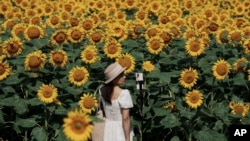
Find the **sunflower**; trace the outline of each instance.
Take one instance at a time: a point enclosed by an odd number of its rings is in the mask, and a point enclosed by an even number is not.
[[[35,16],[31,18],[30,24],[35,25],[43,24],[41,23],[43,22],[41,17],[39,16]]]
[[[142,65],[143,70],[147,71],[145,72],[150,72],[154,70],[155,66],[150,62],[152,61],[144,61]]]
[[[148,19],[148,12],[143,10],[138,10],[135,14],[135,21],[144,21]]]
[[[83,62],[91,64],[96,62],[96,61],[100,60],[100,57],[97,56],[98,52],[98,49],[94,46],[90,45],[86,47],[85,48],[81,53],[81,58]]]
[[[59,16],[60,20],[65,22],[68,21],[68,20],[71,16],[69,12],[65,11],[61,11]]]
[[[40,26],[36,25],[30,25],[32,24],[28,25],[24,32],[24,38],[25,36],[26,40],[30,40],[33,39],[40,38],[44,37],[44,32],[42,28]]]
[[[88,18],[81,20],[81,24],[80,24],[84,30],[89,31],[95,28],[95,23],[93,19],[91,18]]]
[[[185,46],[186,50],[186,51],[189,55],[194,57],[197,56],[198,56],[204,52],[205,48],[204,46],[205,46],[203,42],[203,40],[196,38],[190,38],[192,39],[188,39]]]
[[[202,105],[203,101],[203,94],[198,90],[193,90],[191,91],[190,91],[186,94],[185,99],[186,103],[192,108],[197,108]]]
[[[246,116],[249,110],[249,107],[243,103],[241,102],[235,102],[231,101],[229,104],[230,109],[232,110],[231,113],[235,115],[237,114],[238,115],[242,115],[244,118]]]
[[[10,65],[6,62],[2,62],[4,61],[0,60],[0,81],[6,78],[10,75],[11,70]]]
[[[108,57],[112,59],[112,58],[116,58],[117,57],[121,54],[122,48],[120,43],[115,40],[111,40],[113,41],[109,41],[105,43],[104,48],[104,52],[107,56]]]
[[[55,31],[52,35],[50,39],[51,43],[54,45],[59,46],[63,44],[67,43],[67,37],[68,39],[67,35],[67,31],[59,29],[60,30]]]
[[[150,1],[148,5],[147,4],[148,11],[149,11],[155,15],[159,15],[159,13],[161,13],[163,9],[162,4],[162,2],[160,1]]]
[[[78,27],[71,27],[73,28],[68,29],[67,34],[68,40],[72,42],[73,43],[78,43],[82,41],[84,37],[84,30],[83,32],[82,28]]]
[[[168,18],[167,14],[163,13],[159,15],[157,19],[157,20],[160,26],[161,25],[165,25],[169,23],[170,21],[169,16]]]
[[[221,44],[228,43],[228,41],[229,29],[225,28],[223,29],[219,29],[216,33],[216,41]]]
[[[250,54],[250,39],[246,39],[243,44],[243,46],[245,54]]]
[[[148,40],[153,37],[157,36],[159,33],[161,29],[160,29],[158,25],[150,25],[152,26],[148,27],[145,33],[145,38]]]
[[[176,105],[174,101],[170,101],[172,102],[169,102],[163,105],[163,108],[166,109],[171,109],[172,112],[177,110]]]
[[[197,70],[194,69],[190,67],[189,69],[185,69],[181,72],[179,80],[179,83],[185,88],[189,88],[189,89],[195,85],[197,81],[198,77],[198,73]]]
[[[81,108],[83,111],[83,112],[88,113],[90,114],[91,112],[95,110],[95,109],[98,105],[98,104],[97,100],[95,96],[91,94],[83,94],[80,99],[81,99],[78,103]]]
[[[195,6],[195,4],[193,0],[185,0],[185,2],[183,4],[183,8],[187,11],[192,11],[192,8],[196,7]]]
[[[28,54],[25,59],[25,70],[31,71],[35,71],[40,69],[44,67],[46,58],[46,55],[39,50],[40,51],[36,51]]]
[[[244,57],[242,58],[241,58],[237,60],[236,61],[233,65],[234,66],[234,70],[238,72],[241,71],[245,71],[247,67],[248,60]]]
[[[236,43],[234,42],[239,43],[242,41],[242,31],[238,29],[234,29],[236,30],[231,30],[229,33],[228,37],[229,41],[231,41],[232,43]]]
[[[133,71],[135,67],[135,58],[131,55],[128,53],[124,54],[119,55],[116,59],[116,63],[117,61],[122,67],[126,67],[125,71],[124,72],[125,74],[129,73]]]
[[[56,87],[51,84],[47,85],[43,84],[42,85],[39,89],[37,94],[39,99],[43,102],[47,104],[50,103],[55,102],[53,101],[57,98],[58,94],[58,91]]]
[[[46,19],[46,23],[49,27],[54,28],[58,28],[58,27],[60,23],[60,18],[56,15],[51,15]]]
[[[96,29],[98,30],[93,31],[88,34],[88,38],[92,44],[95,44],[102,43],[105,37],[104,33],[105,34],[102,30]]]
[[[21,54],[21,53],[23,49],[23,45],[21,41],[19,39],[15,38],[10,38],[10,39],[4,42],[3,49],[3,53],[10,57],[11,56],[15,56]]]
[[[12,19],[7,19],[7,21],[6,19],[2,25],[3,28],[6,29],[11,29],[12,30],[15,24],[15,21]]]
[[[68,60],[68,58],[67,53],[63,50],[54,50],[56,51],[51,51],[50,53],[50,57],[49,62],[54,66],[60,67],[64,67],[66,64]]]
[[[94,8],[98,11],[102,11],[106,9],[106,5],[104,1],[100,0],[99,0],[95,1],[95,3]]]
[[[18,38],[21,36],[19,35],[24,35],[24,32],[27,26],[23,23],[19,23],[19,24],[14,25],[11,31],[11,34],[13,38]]]
[[[173,37],[172,33],[171,33],[168,31],[163,29],[163,30],[160,31],[159,36],[159,37],[163,39],[165,45],[166,43],[167,45],[171,43],[173,39]]]
[[[63,127],[63,131],[67,138],[73,141],[87,141],[91,136],[92,131],[93,129],[93,125],[91,124],[91,120],[87,114],[82,111],[78,110],[72,110],[74,111],[69,111],[67,115],[68,115],[68,117],[63,119],[64,122]]]
[[[69,73],[69,82],[77,86],[81,86],[85,84],[88,80],[89,76],[89,74],[88,70],[84,67],[81,67],[77,66],[73,68],[72,68]]]
[[[148,43],[146,43],[148,51],[152,54],[159,54],[162,50],[164,46],[164,42],[162,38],[158,36],[156,36],[151,38],[146,42]]]
[[[214,65],[212,67],[213,75],[217,80],[221,80],[225,79],[225,78],[228,74],[230,70],[230,64],[226,61],[223,59],[219,59],[219,61],[218,59],[216,63],[214,63]]]
[[[248,74],[248,81],[250,81],[250,69],[247,70]]]
[[[233,10],[236,15],[238,16],[242,16],[244,13],[246,8],[244,4],[242,3],[237,3],[239,4],[235,5]]]
[[[110,36],[114,37],[118,39],[118,41],[122,41],[126,39],[128,34],[127,32],[129,31],[126,30],[126,26],[123,25],[118,22],[111,24],[110,28],[109,26],[110,32]]]
[[[80,25],[79,24],[79,20],[77,18],[73,17],[72,16],[69,20],[70,26],[73,27]]]

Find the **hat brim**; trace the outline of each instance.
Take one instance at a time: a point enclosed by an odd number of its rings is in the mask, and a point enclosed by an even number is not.
[[[103,83],[107,84],[110,83],[112,81],[124,71],[127,67],[125,67],[123,68],[116,72],[118,73],[115,74],[110,78]]]

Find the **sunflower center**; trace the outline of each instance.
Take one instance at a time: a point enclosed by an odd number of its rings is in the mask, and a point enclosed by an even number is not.
[[[20,47],[18,44],[19,43],[12,43],[7,46],[7,51],[12,54],[12,53],[16,53]]]
[[[71,26],[77,26],[79,23],[77,19],[75,18],[71,18],[70,21]]]
[[[222,76],[227,74],[227,65],[225,64],[219,64],[216,69],[216,72],[220,75]]]
[[[152,40],[150,44],[150,48],[154,50],[158,50],[160,47],[160,42],[157,40]]]
[[[8,29],[12,29],[15,24],[13,21],[8,21],[6,25],[6,26]]]
[[[52,16],[50,21],[52,25],[55,25],[59,23],[59,18],[57,16],[53,16],[53,18]]]
[[[198,102],[200,98],[198,94],[194,93],[192,93],[189,98],[189,101],[194,104]]]
[[[164,32],[160,34],[160,36],[163,40],[165,43],[169,43],[172,39],[171,35],[169,33],[165,32]]]
[[[85,130],[87,125],[85,125],[87,124],[83,121],[84,120],[79,117],[75,117],[72,122],[71,127],[73,132],[78,134],[82,134]]]
[[[137,18],[141,20],[143,20],[145,17],[145,13],[144,12],[140,12],[137,14]]]
[[[183,80],[186,81],[184,82],[189,84],[193,82],[195,77],[194,78],[194,74],[191,72],[187,72],[184,76]]]
[[[160,18],[160,22],[163,24],[165,24],[169,22],[169,20],[167,16],[163,16]]]
[[[219,34],[219,38],[222,43],[226,43],[227,42],[226,38],[227,40],[227,33],[228,32],[224,31]]]
[[[156,35],[158,32],[158,30],[154,28],[150,29],[148,31],[148,36],[151,37],[156,36]]]
[[[95,103],[94,99],[90,97],[86,97],[83,102],[83,106],[88,109],[92,109],[90,108],[94,107]]]
[[[239,41],[237,42],[241,41],[241,34],[239,32],[235,32],[231,34],[231,40],[235,41]]]
[[[3,64],[0,64],[0,75],[4,74],[5,70],[5,68]]]
[[[42,62],[41,61],[39,57],[35,56],[31,56],[29,59],[29,67],[34,68],[38,68]]]
[[[92,60],[94,57],[94,55],[92,51],[86,51],[85,54],[85,58],[88,60]]]
[[[210,25],[208,27],[210,31],[217,31],[218,27],[219,26],[215,23],[210,23]]]
[[[234,107],[234,110],[236,114],[242,114],[244,110],[243,106],[239,105],[238,105]]]
[[[195,41],[191,42],[190,46],[190,50],[193,52],[195,52],[199,51],[200,47],[200,45],[199,41]]]
[[[86,30],[90,30],[92,27],[92,22],[89,20],[87,20],[83,22],[83,28]]]
[[[47,86],[45,86],[42,93],[45,98],[50,98],[52,96],[53,90],[51,87]]]
[[[62,63],[64,59],[64,55],[61,53],[57,52],[53,54],[53,61],[56,63],[61,64]]]
[[[73,79],[76,81],[78,81],[78,82],[83,80],[85,76],[83,71],[81,70],[75,70],[73,75]]]
[[[94,33],[91,35],[91,39],[96,43],[98,43],[102,38],[102,34],[100,33]]]
[[[119,64],[123,67],[124,67],[131,68],[129,67],[133,64],[131,64],[131,60],[127,57],[123,57],[119,60]]]
[[[24,33],[25,28],[21,27],[19,27],[15,29],[15,35],[18,35]]]
[[[38,28],[34,27],[30,27],[27,32],[29,38],[32,39],[38,38],[40,36],[40,32]]]
[[[117,46],[116,45],[112,43],[113,44],[109,44],[107,48],[108,48],[108,53],[111,54],[115,54],[118,50]]]
[[[80,39],[82,34],[81,33],[79,30],[76,30],[72,31],[71,35],[72,39],[77,40],[79,40]]]
[[[64,42],[66,38],[66,34],[64,32],[60,32],[58,33],[54,36],[54,40],[58,43],[63,43]]]
[[[144,27],[140,25],[136,25],[134,28],[134,33],[136,34],[140,34],[141,32],[144,28]]]

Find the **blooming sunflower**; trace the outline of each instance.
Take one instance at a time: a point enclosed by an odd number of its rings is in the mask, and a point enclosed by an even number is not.
[[[78,110],[72,110],[74,111],[69,111],[67,115],[68,115],[68,117],[63,119],[64,122],[63,127],[63,131],[67,138],[73,141],[86,141],[90,138],[92,130],[93,130],[93,125],[91,124],[91,120],[87,114],[82,111]]]
[[[89,31],[93,29],[94,27],[95,29],[95,23],[93,19],[91,18],[88,18],[81,20],[81,24],[79,25],[82,25],[82,28],[87,31]]]
[[[233,42],[234,44],[234,42],[239,43],[241,43],[242,39],[242,35],[243,35],[242,31],[238,29],[234,29],[236,30],[231,30],[229,33],[228,37],[229,41]]]
[[[148,28],[147,29],[145,35],[144,35],[147,40],[149,40],[149,39],[158,35],[160,31],[160,29],[158,25],[152,25]]]
[[[156,36],[151,38],[146,42],[148,43],[146,43],[148,51],[152,54],[159,54],[162,50],[164,46],[164,42],[162,38],[158,36]]]
[[[2,62],[2,60],[0,60],[0,81],[6,78],[10,75],[11,69],[8,63],[6,62]]]
[[[84,37],[84,32],[82,28],[78,27],[70,27],[72,28],[68,29],[67,34],[68,40],[72,42],[73,43],[77,43],[81,42]]]
[[[60,23],[60,17],[59,19],[58,15],[51,15],[46,19],[46,23],[49,27],[54,28],[58,28],[58,27]]]
[[[98,52],[98,49],[94,46],[90,45],[86,47],[85,48],[81,53],[81,58],[83,62],[91,64],[96,62],[96,61],[100,60],[100,57],[97,56]]]
[[[185,69],[181,72],[179,80],[179,83],[185,88],[189,88],[193,87],[196,83],[198,78],[198,74],[197,70],[194,69],[190,67],[189,69]]]
[[[92,44],[95,44],[102,43],[105,37],[104,32],[102,30],[96,29],[98,30],[93,31],[88,34],[88,38]]]
[[[229,32],[230,30],[226,28],[221,29],[217,30],[216,35],[216,41],[221,44],[226,43],[228,42],[228,38]]]
[[[22,52],[23,46],[21,41],[17,38],[10,38],[10,39],[4,42],[3,49],[3,53],[10,57],[10,56],[14,56],[18,55]]]
[[[25,70],[31,71],[35,71],[40,69],[44,67],[46,58],[46,55],[39,50],[40,51],[36,51],[28,54],[25,59]]]
[[[73,68],[72,68],[69,73],[69,82],[77,86],[81,86],[85,84],[88,80],[89,76],[89,74],[88,70],[84,67],[81,67],[77,66]]]
[[[190,38],[192,39],[188,39],[185,46],[186,50],[186,51],[189,55],[194,57],[197,56],[198,56],[204,52],[205,48],[204,46],[205,46],[203,42],[203,40],[195,38]]]
[[[24,36],[26,40],[30,40],[38,38],[40,38],[44,37],[44,32],[42,28],[40,26],[36,25],[30,25],[32,24],[28,25],[26,29],[24,31]]]
[[[192,108],[198,108],[203,102],[203,94],[198,90],[194,90],[190,91],[186,94],[185,99],[186,103]]]
[[[248,62],[248,60],[244,57],[242,58],[241,58],[237,60],[236,61],[233,65],[234,66],[234,70],[238,72],[241,71],[245,71],[247,66],[246,66]]]
[[[250,69],[247,70],[248,74],[248,81],[250,81]]]
[[[55,102],[53,101],[57,98],[58,94],[58,91],[56,87],[51,84],[45,85],[47,84],[42,84],[42,85],[39,89],[37,94],[39,99],[43,102],[47,104],[50,103]]]
[[[125,71],[124,72],[125,74],[129,73],[133,71],[135,67],[135,58],[131,55],[128,53],[124,54],[119,55],[116,59],[116,63],[117,61],[122,67],[126,67]]]
[[[112,58],[116,58],[117,57],[121,54],[122,48],[120,43],[115,40],[111,40],[113,41],[109,41],[105,43],[104,48],[104,52],[107,56],[108,57],[112,59]]]
[[[243,46],[245,54],[249,54],[250,52],[250,39],[246,39],[243,44]]]
[[[60,30],[55,31],[52,35],[50,39],[50,40],[52,44],[57,46],[67,43],[67,31],[59,29]]]
[[[145,72],[150,72],[154,70],[155,66],[150,62],[152,61],[144,61],[142,66],[143,70],[147,71]]]
[[[95,96],[91,94],[83,94],[80,99],[81,99],[78,103],[81,108],[83,111],[83,112],[88,113],[90,113],[95,110],[95,109],[98,105],[98,104],[97,100]]]
[[[216,61],[212,67],[213,75],[217,80],[221,80],[225,79],[225,78],[228,74],[230,70],[230,64],[226,61],[224,59],[220,59]]]
[[[15,25],[14,25],[11,31],[11,34],[13,38],[19,38],[20,35],[23,35],[26,28],[26,25],[24,23],[20,23]]]
[[[166,109],[171,109],[172,112],[177,111],[176,105],[174,101],[171,101],[163,105],[163,108]]]
[[[246,8],[244,4],[242,3],[237,3],[239,4],[235,5],[233,10],[236,15],[238,16],[242,16],[244,13]]]
[[[247,107],[244,103],[240,102],[235,102],[231,101],[229,104],[230,109],[232,110],[231,113],[235,115],[237,114],[238,115],[242,115],[243,117],[246,116],[249,110],[248,105]]]
[[[111,24],[111,26],[109,27],[111,31],[110,36],[112,36],[118,39],[118,41],[122,41],[126,39],[128,34],[127,32],[129,31],[126,30],[126,26],[121,24],[118,22]]]
[[[150,1],[148,5],[147,4],[148,11],[149,11],[156,15],[160,15],[159,14],[162,10],[163,9],[162,2],[163,1]]]
[[[54,66],[60,67],[64,67],[66,64],[68,60],[68,58],[67,53],[63,50],[54,50],[56,51],[51,51],[50,53],[50,57],[49,62]]]

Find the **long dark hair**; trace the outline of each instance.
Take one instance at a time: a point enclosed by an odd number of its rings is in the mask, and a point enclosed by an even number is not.
[[[111,82],[103,85],[100,90],[101,90],[101,94],[103,98],[107,103],[111,104],[111,98],[113,91],[114,85],[112,81]]]

